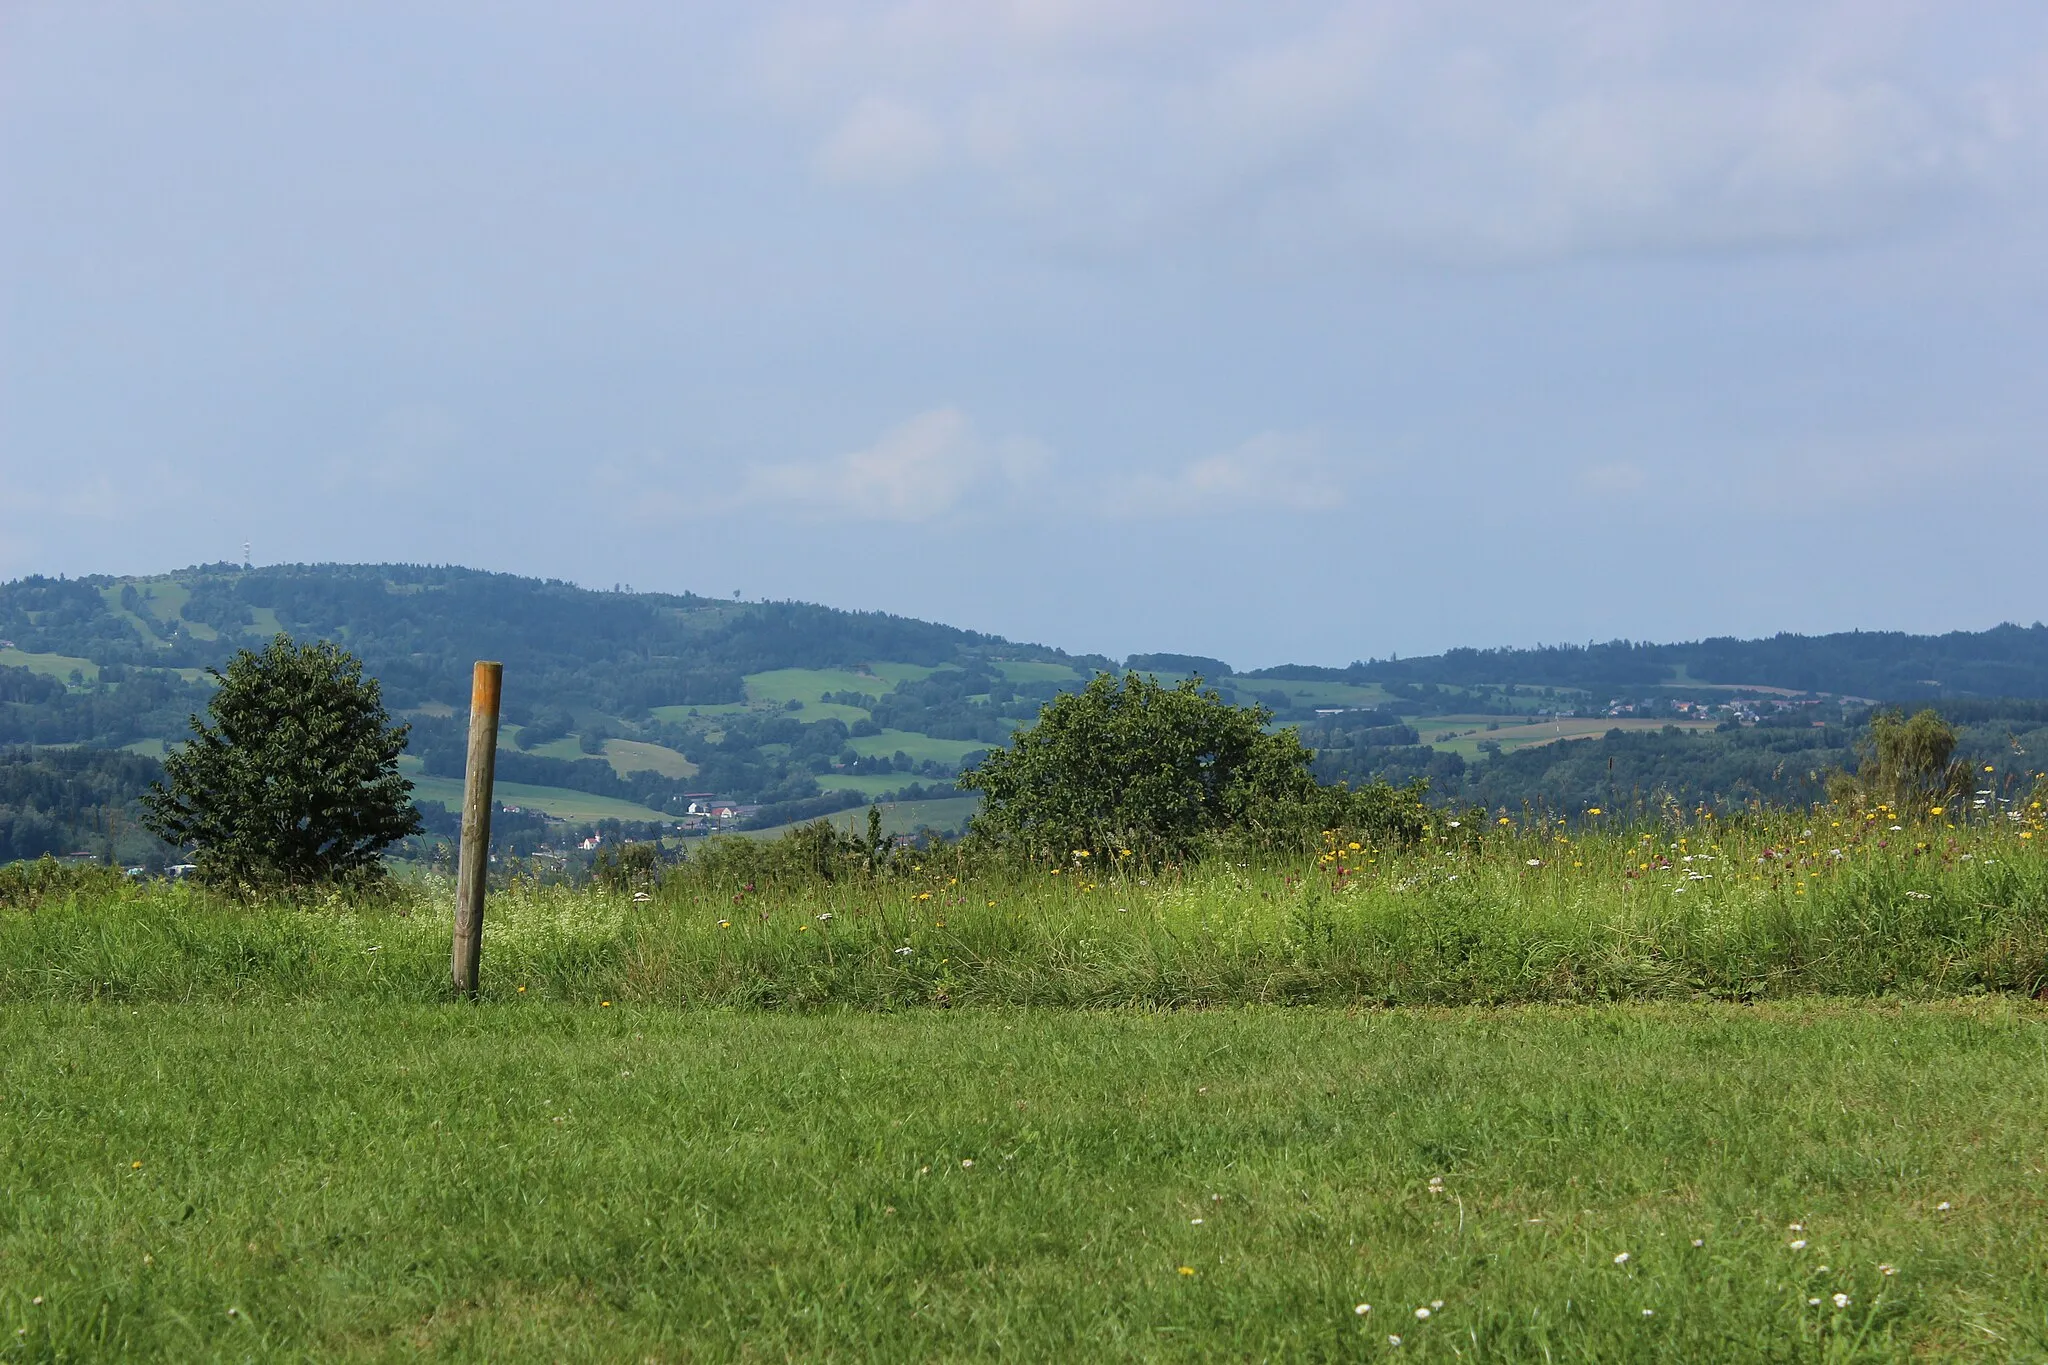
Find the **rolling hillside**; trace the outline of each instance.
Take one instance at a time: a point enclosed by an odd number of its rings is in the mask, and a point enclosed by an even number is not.
[[[358,654],[414,731],[405,763],[424,803],[451,804],[460,778],[470,662],[502,659],[508,684],[499,774],[506,803],[581,823],[660,820],[700,828],[711,798],[742,813],[723,822],[770,826],[881,800],[957,824],[971,807],[951,784],[960,767],[1034,717],[1044,702],[1117,661],[876,612],[613,591],[457,568],[398,565],[214,565],[141,578],[27,579],[0,584],[0,746],[72,746],[158,756],[208,697],[206,670],[277,632],[336,639]],[[1853,762],[1854,727],[1871,700],[1926,699],[1967,711],[1977,749],[2026,750],[2041,722],[1993,697],[2048,697],[2048,630],[2039,625],[1927,637],[1872,632],[1762,640],[1450,651],[1440,656],[1236,672],[1223,660],[1170,653],[1133,656],[1123,663],[1168,678],[1200,673],[1234,702],[1261,704],[1303,731],[1324,780],[1427,777],[1440,800],[1565,802],[1651,789],[1682,799],[1812,800],[1828,768]],[[0,818],[0,858],[125,829],[134,843],[133,815],[101,774]]]

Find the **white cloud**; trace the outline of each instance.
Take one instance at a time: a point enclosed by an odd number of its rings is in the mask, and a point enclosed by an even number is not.
[[[1308,511],[1330,510],[1344,502],[1335,467],[1322,452],[1320,439],[1310,433],[1270,431],[1258,434],[1230,449],[1186,462],[1164,473],[1149,473],[1115,479],[1108,484],[1097,509],[1105,515],[1121,517],[1186,516],[1274,508]]]
[[[1042,446],[1022,437],[993,442],[981,438],[964,412],[948,407],[926,411],[889,430],[867,448],[824,459],[770,465],[752,470],[723,506],[765,506],[788,512],[875,521],[926,522],[953,512],[978,491],[1021,485],[1035,475],[1050,458]]]
[[[830,9],[830,19],[774,25],[761,40],[754,79],[818,137],[818,164],[832,180],[903,184],[945,162],[999,212],[1018,215],[1055,239],[1138,250],[1178,236],[1224,231],[1254,236],[1281,253],[1373,251],[1488,262],[1593,252],[1719,251],[1857,239],[1894,231],[1954,192],[2040,182],[2048,106],[2037,90],[2048,38],[2041,22],[2015,23],[2006,44],[1968,43],[1949,7],[1850,0],[1817,6],[1655,5],[1609,0],[1574,6],[1505,6],[1448,0],[1335,0],[1282,7],[909,0]]]

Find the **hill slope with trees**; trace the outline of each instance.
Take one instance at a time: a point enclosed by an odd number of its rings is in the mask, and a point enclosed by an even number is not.
[[[1,858],[136,845],[135,796],[159,773],[155,760],[213,695],[207,671],[283,632],[303,641],[331,639],[356,655],[413,732],[405,762],[433,829],[442,827],[461,771],[469,666],[479,657],[506,663],[505,723],[498,772],[508,797],[576,818],[686,819],[712,795],[768,825],[888,797],[958,799],[954,776],[1057,698],[1117,662],[885,613],[611,590],[450,566],[215,564],[146,577],[28,578],[0,584],[0,745],[10,763],[0,797]],[[2010,698],[2048,698],[2048,628],[2036,624],[1925,637],[1889,632],[1482,650],[1235,672],[1222,660],[1191,654],[1133,654],[1125,664],[1169,681],[1199,673],[1231,702],[1263,705],[1300,730],[1321,781],[1428,778],[1436,800],[1561,808],[1621,800],[1739,803],[1819,800],[1829,771],[1852,765],[1859,727],[1872,702],[1931,702],[1961,726],[1964,753],[2017,766],[2048,737],[2039,705]],[[127,753],[110,760],[56,760],[65,747]]]

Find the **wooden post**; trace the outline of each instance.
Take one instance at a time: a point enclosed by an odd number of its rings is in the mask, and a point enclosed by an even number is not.
[[[461,998],[473,998],[478,994],[480,952],[488,866],[495,763],[502,680],[502,663],[478,660],[474,668],[451,961],[451,978],[454,991]]]

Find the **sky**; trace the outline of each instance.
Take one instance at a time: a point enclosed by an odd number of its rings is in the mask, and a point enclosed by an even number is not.
[[[868,4],[0,1],[0,576],[152,572],[220,560],[450,562],[582,583],[884,609],[1090,653],[1199,652],[1243,668],[1501,645],[1865,629],[1949,630],[2042,619],[2048,501],[2048,7],[2027,3],[1463,3],[931,0]]]

